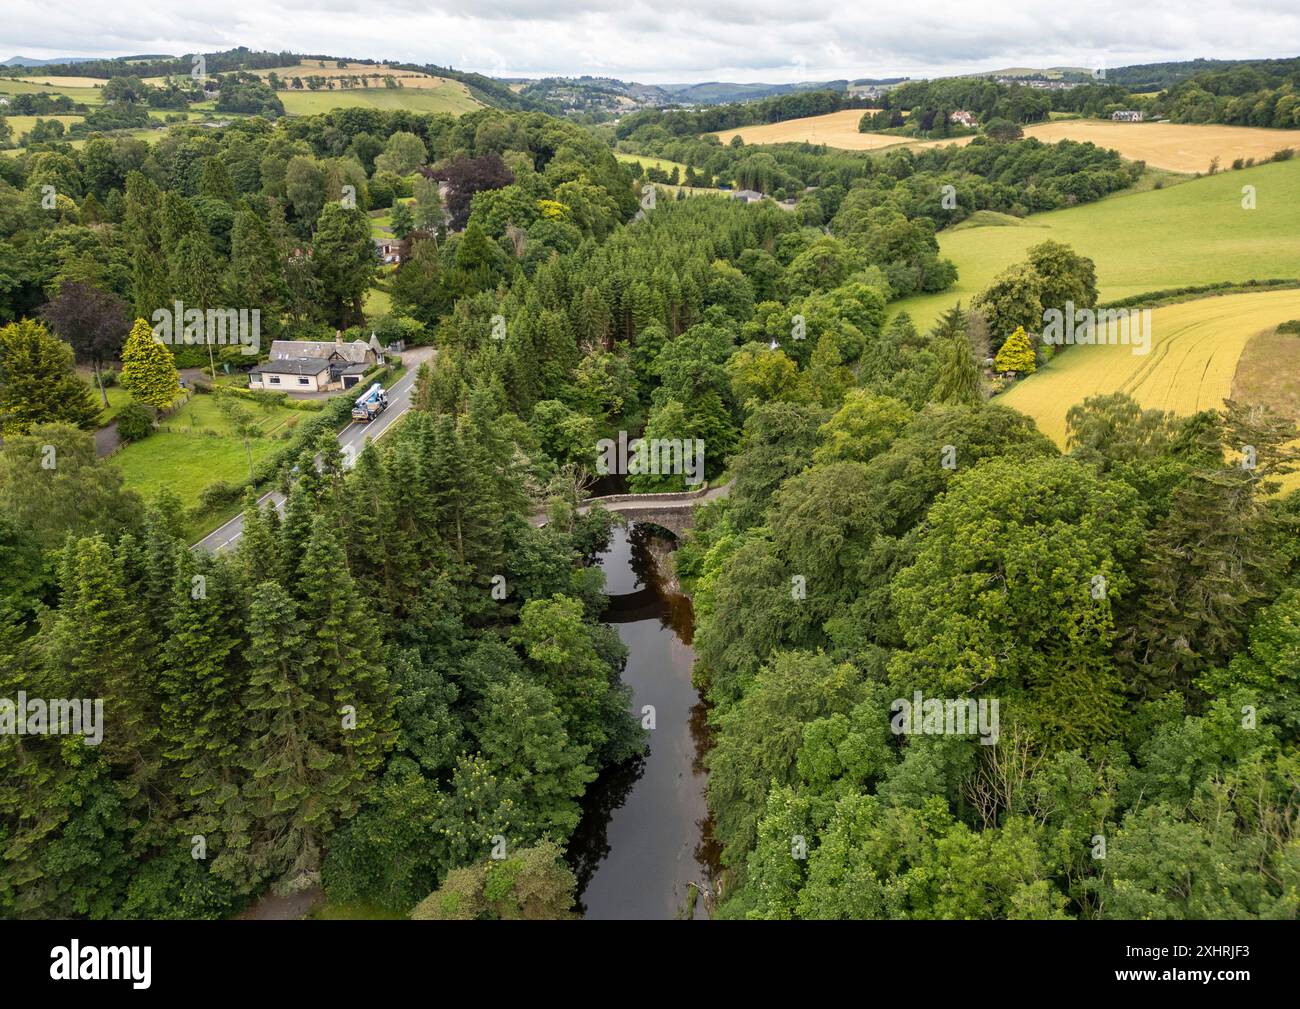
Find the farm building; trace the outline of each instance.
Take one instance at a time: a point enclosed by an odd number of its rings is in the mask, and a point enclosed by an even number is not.
[[[733,198],[742,200],[747,203],[759,202],[764,198],[762,193],[748,189],[744,189],[735,191],[731,194]]]
[[[358,384],[370,368],[385,361],[385,352],[373,334],[369,343],[358,339],[352,342],[272,341],[269,360],[254,367],[249,374],[249,388],[302,392],[316,392],[349,389]]]
[[[959,124],[968,127],[973,127],[977,124],[974,114],[966,110],[958,110],[950,113],[950,122]]]
[[[1118,110],[1111,114],[1112,121],[1131,122],[1142,122],[1144,118],[1144,112],[1137,110]]]

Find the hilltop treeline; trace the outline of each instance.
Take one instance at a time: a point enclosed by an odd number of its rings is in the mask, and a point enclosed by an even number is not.
[[[195,67],[191,54],[179,57],[141,57],[83,61],[72,64],[43,66],[38,69],[41,74],[56,76],[77,76],[110,79],[116,77],[131,76],[143,78],[173,75],[188,76]],[[286,51],[276,52],[254,51],[242,46],[228,50],[203,54],[206,73],[261,70],[293,64],[302,58]],[[0,73],[6,73],[10,76],[31,76],[33,68],[17,66],[0,68]]]
[[[537,114],[510,116],[490,110],[459,118],[351,108],[271,125],[259,118],[239,120],[219,131],[178,125],[152,146],[136,139],[93,138],[80,151],[58,142],[35,145],[20,157],[0,160],[0,245],[8,281],[0,295],[0,322],[34,312],[66,279],[84,280],[123,296],[143,318],[178,298],[195,307],[258,305],[273,334],[283,327],[302,334],[358,321],[360,301],[375,273],[366,210],[411,193],[411,173],[427,163],[451,165],[473,157],[505,158],[518,180],[491,223],[493,239],[503,238],[507,223],[529,230],[531,255],[543,258],[547,249],[572,250],[588,235],[603,235],[636,209],[629,178],[605,147],[578,127]],[[454,298],[509,275],[513,261],[476,226],[439,244],[445,297]],[[484,180],[465,172],[449,197],[468,203]],[[59,197],[55,213],[41,208],[41,185],[52,185]],[[342,204],[343,186],[352,186],[355,207]],[[543,218],[536,204],[551,199],[551,216]]]
[[[895,150],[876,155],[833,150],[822,146],[803,144],[748,146],[740,144],[721,145],[713,136],[676,138],[650,123],[632,133],[626,144],[641,153],[684,163],[690,170],[683,182],[707,185],[714,181],[754,189],[779,198],[798,197],[806,223],[828,223],[846,189],[855,184],[894,189],[911,214],[931,217],[937,228],[958,222],[976,210],[987,209],[1020,214],[1088,202],[1134,183],[1140,171],[1113,152],[1088,143],[1045,144],[1033,139],[1000,144],[981,138],[966,146]],[[954,185],[954,205],[944,206],[943,185]]]
[[[850,96],[846,91],[808,90],[779,95],[748,102],[735,103],[692,110],[674,109],[665,110],[647,109],[622,117],[615,129],[617,139],[628,139],[644,126],[654,126],[670,136],[683,137],[719,130],[788,120],[829,113],[848,108],[867,108],[872,102]]]
[[[1155,111],[1179,122],[1216,123],[1281,128],[1300,128],[1300,58],[1253,62],[1228,69],[1207,71],[1177,84],[1159,96],[1153,106]]]

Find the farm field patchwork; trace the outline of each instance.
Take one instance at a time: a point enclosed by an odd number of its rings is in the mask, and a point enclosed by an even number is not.
[[[745,144],[812,143],[848,150],[873,150],[908,143],[908,138],[884,134],[858,132],[858,124],[867,109],[849,109],[822,115],[714,132],[723,144],[728,144],[734,136],[739,135]]]
[[[1025,135],[1048,143],[1066,139],[1094,144],[1114,150],[1127,159],[1144,161],[1151,166],[1184,173],[1207,172],[1212,161],[1217,157],[1225,169],[1237,158],[1265,160],[1284,147],[1300,150],[1300,131],[1219,125],[1160,123],[1124,123],[1085,118],[1056,120],[1025,127]],[[923,147],[969,143],[972,137],[918,142],[914,146]]]
[[[1024,259],[1028,247],[1052,238],[1095,260],[1101,300],[1110,301],[1164,289],[1213,283],[1300,277],[1300,159],[1194,179],[1173,187],[1113,197],[1099,202],[1019,219],[997,214],[979,214],[982,226],[961,225],[938,234],[941,253],[958,267],[957,285],[943,292],[898,301],[897,308],[908,311],[920,328],[932,324],[942,311],[958,301],[967,304],[1003,270]],[[1242,186],[1255,186],[1256,210],[1242,208]]]
[[[1025,135],[1048,143],[1062,140],[1089,141],[1102,147],[1116,149],[1125,159],[1146,161],[1151,166],[1184,173],[1206,172],[1216,156],[1225,168],[1236,158],[1266,159],[1281,148],[1300,149],[1300,130],[1283,130],[1233,126],[1161,123],[1124,123],[1080,118],[1054,120],[1025,127]],[[714,133],[725,145],[738,133],[746,144],[815,143],[846,150],[871,151],[904,144],[918,148],[970,143],[974,136],[938,140],[910,141],[904,137],[874,133],[858,133],[857,125],[864,110],[844,110],[829,114]]]
[[[276,92],[283,104],[287,113],[305,115],[321,113],[337,108],[356,107],[458,115],[482,107],[461,82],[437,79],[440,83],[436,86],[305,91],[293,90]]]
[[[99,81],[100,87],[88,86],[81,87],[67,86],[55,86],[35,83],[20,78],[0,77],[0,95],[43,94],[54,96],[62,94],[67,95],[75,102],[91,105],[102,104],[102,80]]]
[[[1133,347],[1121,345],[1070,346],[1033,375],[1015,384],[996,401],[1032,416],[1040,430],[1064,448],[1067,409],[1090,396],[1118,392],[1130,394],[1143,408],[1158,408],[1186,416],[1201,410],[1218,408],[1232,394],[1239,361],[1248,343],[1258,334],[1290,319],[1300,318],[1300,290],[1291,289],[1202,298],[1151,310],[1151,349],[1144,355],[1133,353]],[[1292,336],[1291,361],[1271,361],[1271,369],[1295,374],[1300,365],[1300,338]]]

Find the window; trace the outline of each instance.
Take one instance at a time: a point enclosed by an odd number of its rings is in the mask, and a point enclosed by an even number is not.
[[[299,377],[298,382],[299,385],[310,385],[311,383],[309,377]]]
[[[269,384],[276,385],[280,384],[280,378],[277,374],[268,376],[269,380]]]

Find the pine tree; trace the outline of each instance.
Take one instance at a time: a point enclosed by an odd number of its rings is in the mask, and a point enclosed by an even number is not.
[[[225,160],[220,156],[211,156],[204,160],[199,189],[202,196],[233,204],[238,197]]]
[[[1140,572],[1141,593],[1135,598],[1130,639],[1124,655],[1134,665],[1139,689],[1153,697],[1170,689],[1187,690],[1194,679],[1213,666],[1225,663],[1243,647],[1251,620],[1261,606],[1276,595],[1289,562],[1285,553],[1275,547],[1287,536],[1282,527],[1289,522],[1263,498],[1274,485],[1266,477],[1289,471],[1296,426],[1247,411],[1230,401],[1220,428],[1222,439],[1218,456],[1240,456],[1243,438],[1250,438],[1251,455],[1232,465],[1198,465],[1174,492],[1169,512],[1151,532]]]
[[[377,625],[369,605],[356,590],[332,516],[323,513],[315,518],[301,576],[304,602],[299,610],[313,640],[304,667],[319,699],[330,704],[337,717],[324,744],[343,755],[343,767],[350,780],[336,790],[340,813],[348,817],[355,811],[366,776],[378,769],[394,740],[393,697]]]
[[[230,566],[207,555],[184,552],[173,580],[171,605],[160,611],[168,614],[159,685],[162,741],[181,814],[177,827],[186,843],[192,834],[202,835],[219,874],[230,864],[237,878],[240,859],[232,856],[246,844],[248,825],[239,788],[238,753],[242,735],[240,703],[245,687],[242,601]]]
[[[242,532],[237,549],[237,558],[245,584],[250,589],[281,574],[283,569],[279,551],[279,525],[278,513],[272,505],[263,510],[258,504],[256,492],[250,487],[245,490],[242,514]]]
[[[156,185],[139,171],[131,171],[127,177],[123,230],[126,243],[127,260],[131,263],[132,277],[131,289],[134,297],[133,311],[137,317],[150,318],[155,310],[169,304],[168,289],[169,270],[165,258],[160,216],[162,195]]]
[[[321,685],[312,678],[309,631],[289,594],[275,582],[266,582],[254,591],[249,610],[248,643],[244,656],[250,674],[241,705],[245,713],[246,734],[241,748],[242,766],[248,775],[242,794],[251,821],[247,846],[240,852],[224,853],[223,870],[232,879],[280,878],[291,884],[318,869],[323,840],[333,825],[340,792],[347,790],[349,779],[340,755],[328,745],[337,740],[337,720],[328,697],[318,696]]]

